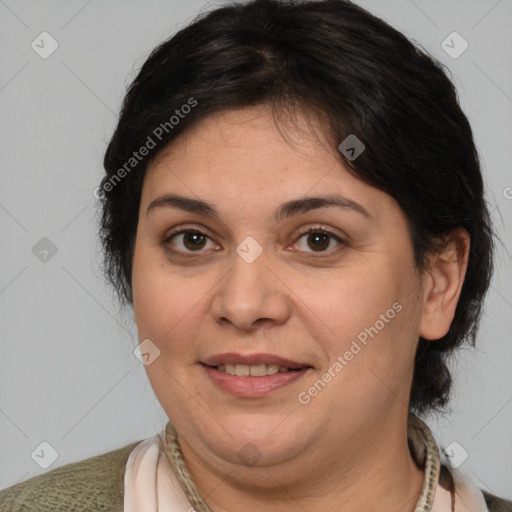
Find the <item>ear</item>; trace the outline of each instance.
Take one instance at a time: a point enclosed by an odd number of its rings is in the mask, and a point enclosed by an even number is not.
[[[466,273],[470,246],[470,236],[464,228],[457,228],[442,238],[445,242],[441,251],[430,256],[428,268],[425,272],[423,280],[423,310],[419,333],[422,338],[429,340],[436,340],[447,334],[454,316]]]

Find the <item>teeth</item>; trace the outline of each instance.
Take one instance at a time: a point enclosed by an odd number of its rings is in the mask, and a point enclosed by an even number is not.
[[[251,367],[247,365],[241,365],[237,364],[235,370],[235,374],[238,376],[249,376],[250,374],[250,369]]]
[[[270,364],[268,365],[262,365],[267,367],[266,369],[266,373],[267,375],[271,375],[275,374],[279,372],[279,366],[277,365]],[[251,373],[252,375],[252,372]]]
[[[217,369],[231,375],[242,376],[255,376],[259,377],[269,375],[273,375],[279,372],[287,372],[291,370],[286,367],[281,367],[277,365],[273,364],[268,364],[250,365],[252,366],[239,364],[235,365],[231,364],[222,365],[222,364],[217,366]]]

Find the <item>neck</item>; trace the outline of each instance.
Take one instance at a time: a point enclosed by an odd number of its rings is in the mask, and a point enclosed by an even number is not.
[[[284,510],[291,512],[338,511],[342,508],[346,512],[375,509],[376,502],[380,511],[412,512],[419,498],[425,474],[414,463],[408,448],[406,420],[398,425],[392,421],[376,425],[342,444],[323,447],[314,445],[300,456],[282,463],[270,466],[246,466],[202,458],[180,437],[179,441],[185,462],[199,492],[213,512],[231,512],[238,510],[265,512],[276,512]]]

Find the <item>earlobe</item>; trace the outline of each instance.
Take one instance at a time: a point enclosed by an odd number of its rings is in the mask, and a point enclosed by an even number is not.
[[[470,236],[464,228],[457,228],[443,238],[444,242],[442,250],[430,257],[429,267],[424,276],[424,299],[422,317],[420,325],[420,336],[425,339],[430,340],[440,339],[447,334],[454,316],[467,268],[470,244]]]

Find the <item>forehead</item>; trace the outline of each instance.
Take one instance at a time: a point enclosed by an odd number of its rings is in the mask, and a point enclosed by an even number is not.
[[[340,161],[339,154],[333,150],[337,146],[326,143],[327,133],[318,133],[312,115],[298,114],[292,121],[282,114],[273,112],[269,106],[263,105],[215,113],[202,119],[172,142],[157,155],[154,164],[163,161],[183,161],[208,160],[212,167],[219,161],[224,168],[238,167],[251,167],[264,157],[277,158],[276,164],[287,162],[301,163],[300,168],[306,168],[308,161],[311,168],[315,168],[314,161],[321,157],[324,161],[329,158],[331,166]],[[258,155],[258,160],[252,161],[247,159],[247,155]]]
[[[186,173],[189,178],[198,177],[203,180],[210,178],[213,186],[219,179],[252,181],[254,185],[258,183],[273,186],[289,181],[290,176],[298,177],[300,175],[315,180],[327,174],[331,169],[344,170],[341,159],[334,149],[312,132],[304,117],[298,117],[299,123],[292,127],[280,122],[276,126],[276,121],[270,107],[260,106],[242,109],[224,111],[204,118],[158,153],[148,166],[147,177],[155,179],[176,178],[180,171]]]
[[[339,195],[347,200],[360,204],[362,210],[370,211],[383,202],[393,201],[390,196],[360,180],[345,168],[336,146],[331,147],[314,133],[303,118],[298,126],[278,125],[270,109],[262,107],[222,112],[205,118],[161,151],[149,165],[144,182],[142,207],[146,207],[157,198],[165,194],[178,194],[182,196],[203,198],[206,202],[236,207],[241,213],[251,206],[253,211],[271,204],[274,208],[288,200],[314,196]]]

